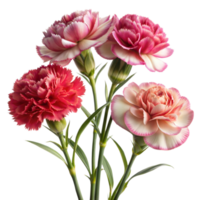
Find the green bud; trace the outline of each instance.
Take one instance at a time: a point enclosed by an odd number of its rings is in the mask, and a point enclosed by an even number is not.
[[[87,50],[83,51],[82,51],[80,55],[75,58],[74,61],[80,72],[87,76],[88,77],[93,76],[93,75],[95,71],[95,64],[94,60],[93,55],[90,49]]]
[[[129,74],[131,70],[132,66],[130,65],[118,58],[117,58],[113,60],[110,66],[109,70],[108,75],[112,83],[117,84],[118,84],[125,80]]]
[[[63,119],[62,119],[59,121],[50,121],[46,119],[46,121],[51,131],[52,131],[57,134],[61,132],[65,129],[66,125],[66,121],[64,117]]]

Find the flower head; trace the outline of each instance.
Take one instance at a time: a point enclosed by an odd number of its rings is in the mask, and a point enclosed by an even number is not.
[[[9,106],[10,114],[13,115],[14,120],[20,125],[25,124],[25,127],[30,130],[32,129],[37,130],[40,128],[42,123],[45,118],[51,121],[59,121],[71,112],[77,112],[77,109],[81,107],[81,100],[80,96],[84,95],[85,89],[83,83],[79,77],[76,77],[73,81],[73,76],[70,70],[67,69],[55,64],[53,64],[46,67],[44,65],[37,69],[29,71],[29,72],[23,75],[21,79],[16,81],[13,88],[14,92],[9,95],[10,101],[8,102]]]
[[[77,56],[83,51],[89,49],[90,47],[94,47],[100,45],[106,41],[108,36],[114,28],[115,22],[115,17],[109,20],[109,16],[104,18],[99,18],[99,14],[90,10],[86,10],[84,11],[79,11],[75,12],[70,15],[63,16],[61,20],[56,22],[44,32],[44,37],[42,41],[45,46],[37,46],[37,51],[39,55],[43,60],[44,62],[49,61],[52,63],[56,63],[63,66],[67,65],[73,59]]]
[[[113,98],[111,107],[112,113],[112,117],[115,122],[123,128],[134,134],[134,135],[144,137],[144,140],[147,145],[155,149],[168,150],[178,147],[186,141],[189,135],[189,131],[188,127],[192,121],[194,113],[190,108],[190,104],[187,98],[181,96],[179,92],[175,88],[171,88],[167,89],[164,85],[153,83],[142,83],[139,87],[136,83],[131,83],[124,90],[124,96],[117,95]]]
[[[158,24],[154,24],[151,20],[145,17],[134,15],[126,15],[119,20],[118,21],[114,29],[109,37],[107,42],[100,46],[96,48],[98,54],[107,59],[113,59],[117,57],[131,65],[145,64],[148,69],[153,72],[156,71],[161,72],[165,70],[168,65],[158,58],[164,58],[169,56],[173,53],[173,49],[167,48],[170,45],[167,43],[168,39],[167,40],[166,35],[163,30]]]

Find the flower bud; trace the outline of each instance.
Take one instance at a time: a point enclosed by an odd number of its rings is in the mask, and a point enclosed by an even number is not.
[[[57,134],[61,132],[65,129],[66,125],[66,121],[64,117],[63,119],[62,119],[59,121],[50,121],[46,119],[46,121],[51,131],[52,131]]]
[[[95,71],[95,64],[92,52],[91,52],[89,48],[88,50],[82,51],[80,55],[75,58],[74,61],[80,72],[87,76],[88,76],[88,77],[93,75]]]
[[[135,136],[134,134],[133,139],[133,153],[137,155],[138,155],[144,152],[148,147],[144,141],[143,137]]]
[[[118,58],[117,58],[113,60],[110,66],[108,74],[109,77],[112,82],[112,83],[117,84],[118,84],[126,79],[129,74],[131,70],[132,66],[128,64],[122,60]]]

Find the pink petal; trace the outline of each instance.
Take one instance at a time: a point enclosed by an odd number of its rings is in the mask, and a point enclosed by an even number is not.
[[[156,133],[150,136],[145,137],[144,140],[147,145],[155,149],[162,150],[170,150],[175,148],[181,145],[186,141],[189,136],[189,130],[187,128],[183,128],[180,132],[179,134],[175,135],[168,135],[164,134],[159,128],[158,131]]]
[[[80,42],[78,44],[79,49],[82,51],[90,48],[93,47],[98,44],[98,41],[94,40],[89,40],[85,39]]]
[[[144,63],[143,60],[142,60],[137,52],[133,50],[126,50],[119,46],[120,45],[114,44],[111,49],[115,56],[116,56],[125,62],[131,65],[139,65]]]
[[[150,119],[150,116],[145,110],[141,108],[131,107],[130,110],[131,113],[135,116],[139,118],[143,119],[143,124],[144,122],[145,126]]]
[[[106,16],[108,17],[100,18],[99,21],[99,25],[100,25],[108,21],[110,17],[111,16]]]
[[[117,57],[112,53],[111,49],[112,45],[116,43],[115,42],[109,41],[106,42],[100,46],[99,46],[95,48],[98,54],[102,57],[106,59],[114,59]]]
[[[129,131],[124,122],[124,114],[130,109],[131,105],[131,104],[128,103],[122,95],[115,95],[113,99],[112,98],[111,107],[111,114],[112,118],[115,122],[116,123],[123,128]]]
[[[167,43],[161,43],[157,45],[151,50],[150,54],[155,54],[160,51],[164,49],[170,45]]]
[[[147,54],[153,49],[154,45],[154,41],[149,37],[147,37],[143,39],[139,42],[140,47],[141,45],[140,52],[140,53],[145,54]]]
[[[65,51],[64,51],[57,56],[52,59],[51,62],[58,63],[60,63],[63,67],[64,65],[62,64],[70,62],[73,59],[81,53],[78,47],[79,46],[76,46],[72,48]]]
[[[183,128],[188,127],[191,123],[193,119],[194,115],[194,112],[192,110],[188,109],[186,110],[181,110],[179,116],[178,114],[177,120],[173,123],[177,126]]]
[[[163,49],[158,52],[153,54],[153,56],[161,58],[163,58],[171,56],[173,54],[174,50],[169,48],[164,48],[166,49]]]
[[[43,38],[42,43],[43,41],[43,44],[50,50],[55,51],[59,52],[57,51],[62,51],[64,48],[61,46],[57,45],[53,38],[51,37],[46,37],[48,38]]]
[[[139,88],[142,89],[146,91],[149,89],[149,88],[159,85],[153,82],[146,82],[141,84],[140,83]]]
[[[137,105],[136,96],[137,95],[135,91],[130,87],[126,87],[126,89],[125,87],[123,91],[124,97],[128,102],[132,104]]]
[[[113,22],[113,21],[111,18],[110,20],[100,25],[94,33],[87,38],[87,39],[94,40],[99,38],[105,34],[106,33],[107,33],[111,26]]]
[[[119,45],[120,46],[124,49],[128,50],[133,49],[132,45],[131,47],[127,47],[129,46],[123,42],[122,38],[120,38],[120,37],[117,33],[113,31],[112,34],[115,39]],[[127,39],[128,41],[128,38]]]
[[[124,116],[124,120],[126,125],[131,132],[136,135],[141,136],[148,136],[154,134],[158,129],[158,127],[156,121],[150,121],[146,124],[143,123],[143,119],[138,118],[133,115],[130,111],[127,111]]]
[[[167,64],[162,61],[159,59],[149,54],[140,54],[140,55],[144,61],[147,68],[148,69],[152,72],[159,71],[157,72],[162,72],[167,68]]]
[[[185,97],[181,96],[178,100],[178,102],[176,106],[182,105],[182,109],[190,109],[190,104],[189,100]]]
[[[64,35],[65,39],[70,41],[73,42],[77,42],[81,40],[87,36],[89,32],[88,26],[85,24],[81,22],[73,22],[64,29]]]
[[[181,130],[182,129],[176,126],[171,122],[163,120],[157,120],[158,126],[160,130],[164,133],[168,135],[177,135]]]
[[[166,108],[166,105],[162,104],[157,104],[159,105],[154,106],[152,110],[151,111],[151,115],[156,115],[160,114],[164,112]]]
[[[169,90],[173,97],[174,101],[174,103],[176,103],[180,100],[181,96],[179,92],[176,88],[171,88],[167,89]]]
[[[44,62],[48,61],[57,56],[57,54],[58,56],[60,52],[55,52],[48,49],[47,47],[43,46],[37,46],[36,49],[38,54],[42,59]]]
[[[52,37],[55,43],[59,46],[63,48],[64,49],[65,48],[69,49],[67,48],[71,48],[77,45],[78,44],[70,41],[68,41],[66,40],[61,38],[61,36],[59,35],[52,34]]]
[[[140,87],[135,83],[133,82],[129,84],[128,87],[132,89],[134,92],[138,93],[140,91]]]

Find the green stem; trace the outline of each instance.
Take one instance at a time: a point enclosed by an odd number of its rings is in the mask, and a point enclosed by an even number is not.
[[[95,166],[96,158],[95,156],[96,152],[96,142],[97,134],[95,130],[93,132],[92,152],[92,172],[91,183],[91,187],[90,200],[94,200],[95,194],[96,178],[95,179],[96,173],[95,175],[96,165]],[[93,77],[89,77],[92,89],[94,101],[94,106],[95,112],[98,108],[97,100],[96,89],[96,85],[94,77],[92,76]],[[95,117],[95,121],[97,118],[98,117]]]
[[[118,199],[120,195],[123,190],[124,186],[129,174],[133,163],[137,155],[133,152],[131,159],[127,168],[124,175],[122,181],[121,179],[121,183],[117,192],[114,198],[111,199],[117,200]]]
[[[109,104],[106,108],[104,116],[104,119],[103,124],[101,137],[100,144],[100,149],[98,161],[97,174],[96,185],[95,196],[95,200],[99,200],[100,186],[101,169],[103,158],[105,148],[108,134],[109,132],[109,130],[112,120],[109,123],[107,130],[106,129],[107,119],[110,106]],[[109,101],[111,101],[114,91],[116,87],[116,84],[112,84],[109,95],[108,100]]]
[[[80,188],[78,182],[76,175],[75,167],[73,166],[69,155],[67,149],[65,141],[63,135],[63,133],[59,133],[58,135],[63,149],[63,152],[65,156],[68,166],[69,171],[74,183],[76,192],[79,200],[83,200],[83,199]]]

